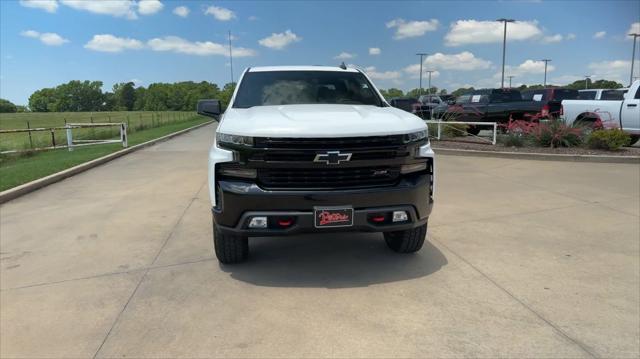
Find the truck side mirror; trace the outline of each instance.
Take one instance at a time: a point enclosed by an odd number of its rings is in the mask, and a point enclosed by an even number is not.
[[[197,113],[200,115],[216,118],[221,114],[221,105],[219,100],[199,100],[197,104]]]

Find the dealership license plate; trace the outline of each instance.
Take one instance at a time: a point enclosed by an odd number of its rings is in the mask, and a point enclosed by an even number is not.
[[[314,207],[314,221],[315,227],[319,228],[342,227],[353,226],[353,207]]]

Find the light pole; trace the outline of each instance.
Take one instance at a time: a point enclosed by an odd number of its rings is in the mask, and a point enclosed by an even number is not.
[[[424,72],[427,72],[428,74],[428,94],[431,95],[431,81],[432,73],[436,71],[432,70],[428,70]]]
[[[584,78],[585,76],[585,89],[588,89],[588,80],[593,76],[589,75],[585,75]]]
[[[553,61],[550,59],[543,59],[538,61],[543,61],[545,63],[544,74],[544,82],[543,86],[546,87],[547,73],[547,66],[548,62]]]
[[[507,23],[511,22],[515,22],[516,21],[512,19],[508,19],[503,18],[496,20],[496,21],[505,23],[504,24],[503,47],[502,66],[501,89],[502,88],[504,88],[504,75],[505,63],[506,45],[506,41]]]
[[[509,81],[509,88],[512,88],[512,78],[516,76],[510,75],[509,77],[508,75]]]
[[[230,65],[231,83],[235,82],[234,81],[233,70],[233,63],[232,50],[231,37],[231,33],[229,29],[228,33],[229,51]]]
[[[635,60],[636,44],[636,40],[639,36],[640,38],[640,33],[632,33],[628,35],[631,36],[633,36],[633,49],[631,65],[631,70],[629,87],[630,87],[633,81],[634,65]]]
[[[426,53],[416,53],[416,55],[420,56],[420,66],[419,85],[419,95],[422,95],[422,80],[423,70],[422,72],[423,64],[423,57],[429,55]]]

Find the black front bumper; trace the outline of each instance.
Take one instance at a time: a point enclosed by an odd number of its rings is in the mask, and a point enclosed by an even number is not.
[[[225,180],[217,181],[217,206],[212,209],[214,221],[219,230],[239,235],[256,236],[281,235],[312,232],[353,231],[379,232],[411,229],[426,223],[433,206],[432,191],[432,176],[428,174],[419,174],[402,178],[396,185],[376,188],[321,191],[279,190],[266,190],[254,183],[237,180]],[[353,206],[353,227],[315,228],[313,207],[330,207],[333,206]],[[265,216],[285,216],[294,219],[294,224],[287,228],[248,229],[249,218],[256,215]],[[388,223],[378,224],[370,221],[370,214],[389,211],[404,210],[409,214],[409,220],[401,223]]]

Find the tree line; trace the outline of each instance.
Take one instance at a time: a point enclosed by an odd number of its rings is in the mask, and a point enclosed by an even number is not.
[[[118,83],[113,86],[111,91],[102,92],[103,83],[99,81],[82,81],[74,80],[52,88],[45,88],[35,91],[28,99],[28,110],[35,112],[66,112],[131,111],[194,111],[198,100],[208,98],[220,99],[224,106],[229,102],[235,87],[235,83],[227,83],[221,90],[216,84],[204,81],[200,82],[156,83],[151,84],[147,87],[140,86],[136,88],[134,82]],[[6,100],[1,100],[0,105],[0,112],[17,112],[19,108]]]
[[[5,99],[0,99],[0,112],[19,112],[30,111],[37,112],[144,111],[194,111],[199,99],[220,99],[224,108],[229,102],[235,88],[235,83],[227,83],[221,90],[216,84],[204,81],[200,82],[156,83],[151,84],[146,88],[142,86],[136,87],[133,82],[118,83],[113,86],[111,91],[102,92],[103,82],[99,81],[82,81],[74,80],[52,88],[44,88],[36,91],[29,97],[28,108],[24,106],[17,106]],[[417,97],[421,94],[431,94],[446,95],[448,90],[432,87],[423,89],[415,88],[406,92],[396,88],[380,89],[381,94],[387,99],[398,97]],[[620,88],[624,86],[617,82],[603,79],[595,81],[587,78],[586,83],[589,88]],[[572,89],[585,89],[585,80],[578,80],[570,84],[560,87]],[[450,93],[455,97],[474,91],[473,87],[456,89]],[[520,90],[545,88],[541,83],[534,85],[522,85],[516,89]],[[546,85],[547,88],[560,86]]]

